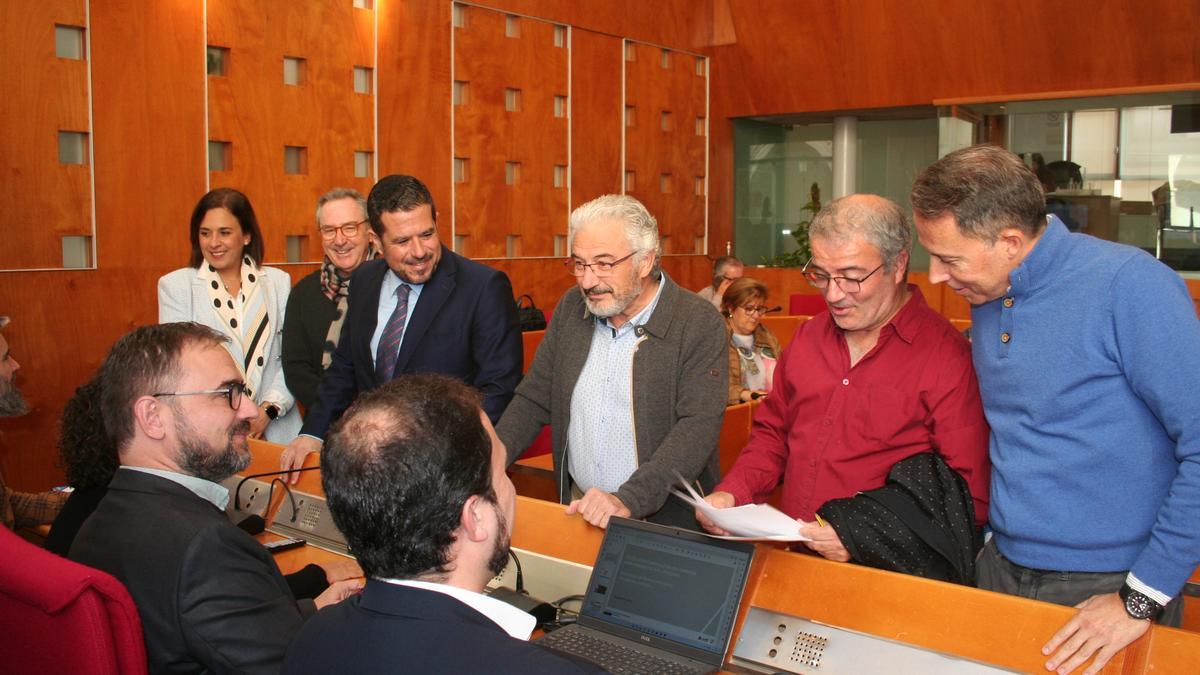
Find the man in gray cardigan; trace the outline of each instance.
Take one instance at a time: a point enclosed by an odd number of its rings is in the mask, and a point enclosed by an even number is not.
[[[641,203],[629,196],[606,195],[581,206],[570,215],[568,240],[571,257],[565,264],[578,281],[560,300],[534,360],[497,427],[511,463],[526,449],[546,423],[552,425],[553,463],[560,501],[595,526],[605,527],[611,515],[640,518],[695,529],[693,511],[668,493],[678,474],[710,490],[718,477],[717,443],[723,417],[728,376],[728,361],[723,321],[713,306],[670,280],[659,268],[660,247],[657,223]]]

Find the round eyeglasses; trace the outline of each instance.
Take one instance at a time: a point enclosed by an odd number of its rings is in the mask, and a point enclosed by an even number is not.
[[[362,220],[357,222],[350,222],[339,225],[320,226],[319,229],[322,239],[328,241],[334,239],[339,231],[347,238],[353,238],[358,234],[360,229],[368,220]]]

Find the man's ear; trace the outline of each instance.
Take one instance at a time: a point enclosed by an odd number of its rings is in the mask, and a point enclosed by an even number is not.
[[[134,402],[133,407],[134,424],[147,436],[156,440],[161,440],[165,437],[167,428],[166,421],[163,416],[163,404],[156,398],[149,396],[143,396]]]
[[[463,506],[460,518],[460,526],[468,540],[476,542],[487,541],[490,537],[486,516],[487,516],[488,503],[477,495],[473,495],[467,499]]]
[[[893,262],[894,267],[890,272],[895,282],[900,284],[904,279],[908,271],[909,258],[910,254],[907,250],[902,250],[897,255]]]
[[[1029,237],[1025,232],[1017,228],[1011,227],[1006,227],[1000,232],[997,244],[1005,257],[1011,260],[1019,256],[1024,250]]]
[[[641,261],[638,276],[641,278],[648,278],[653,270],[654,268],[654,263],[657,257],[656,251],[652,250],[646,254],[645,258]]]

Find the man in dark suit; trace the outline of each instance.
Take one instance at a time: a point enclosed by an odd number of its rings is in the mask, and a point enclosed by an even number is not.
[[[481,407],[479,394],[461,382],[438,374],[405,375],[361,397],[333,428],[322,460],[322,482],[332,517],[369,578],[362,595],[318,613],[299,633],[287,652],[284,673],[374,672],[569,673],[599,672],[592,664],[572,660],[526,642],[535,624],[534,618],[510,605],[481,594],[487,582],[506,566],[515,507],[515,489],[505,473],[506,453]]]
[[[70,548],[70,559],[111,573],[126,585],[136,604],[141,618],[150,672],[277,672],[289,641],[313,609],[339,601],[362,586],[360,581],[337,582],[313,601],[296,602],[267,549],[232,523],[223,512],[229,493],[218,483],[246,466],[250,458],[247,442],[251,419],[259,414],[230,355],[223,346],[228,337],[196,323],[172,323],[139,328],[115,343],[100,370],[104,386],[101,404],[105,425],[117,446],[121,464],[95,512],[85,522]]]
[[[523,348],[511,285],[504,273],[461,257],[441,245],[436,227],[436,210],[428,188],[413,176],[391,175],[376,183],[367,200],[369,220],[382,245],[383,259],[362,264],[352,278],[346,318],[333,360],[318,388],[317,400],[308,412],[300,436],[289,445],[281,457],[281,469],[299,468],[308,454],[319,451],[329,428],[359,393],[375,388],[402,373],[436,372],[454,376],[484,392],[483,409],[493,423],[499,419],[522,376]]]

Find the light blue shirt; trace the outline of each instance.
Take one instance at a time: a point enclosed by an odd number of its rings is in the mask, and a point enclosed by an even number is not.
[[[195,476],[164,470],[145,467],[129,466],[120,466],[121,469],[137,471],[157,476],[169,480],[185,487],[201,498],[211,503],[220,510],[224,511],[227,505],[229,497],[228,490],[221,485]]]
[[[665,284],[660,279],[655,295],[649,304],[618,329],[614,329],[608,319],[596,318],[588,357],[574,388],[571,401],[571,423],[568,432],[568,473],[582,492],[594,487],[608,493],[616,493],[638,467],[638,457],[634,423],[633,394],[633,361],[640,342],[646,338],[643,325],[649,320],[658,302]]]
[[[397,276],[395,272],[389,269],[382,282],[377,312],[377,323],[370,344],[370,351],[374,365],[380,340],[387,323],[396,307],[398,302],[396,290],[402,283],[410,287],[405,325],[406,329],[410,321],[424,284],[415,284],[403,281]],[[402,345],[407,329],[397,348],[397,352]]]

